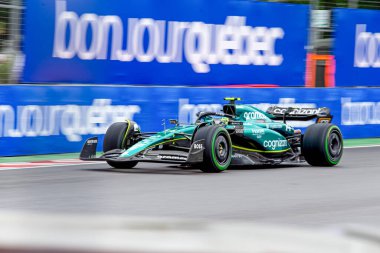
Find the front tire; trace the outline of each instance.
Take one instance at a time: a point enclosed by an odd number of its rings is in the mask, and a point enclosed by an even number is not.
[[[232,158],[232,146],[231,139],[226,129],[222,127],[218,126],[206,126],[198,129],[194,137],[194,141],[205,139],[204,146],[203,163],[199,164],[197,167],[204,172],[209,173],[215,173],[220,172],[226,170],[229,166],[231,162]]]
[[[340,129],[336,125],[330,124],[320,123],[322,124],[314,124],[308,127],[303,137],[302,148],[302,152],[306,160],[310,165],[315,166],[333,166],[337,165],[340,161],[343,154],[343,140],[342,135]]]
[[[126,144],[128,140],[131,136],[134,130],[133,127],[134,122],[129,121],[127,122],[118,122],[114,123],[108,128],[104,137],[103,146],[103,153],[114,149],[126,149]],[[133,161],[129,162],[125,162],[107,161],[109,165],[115,168],[132,168],[137,165],[138,162]]]

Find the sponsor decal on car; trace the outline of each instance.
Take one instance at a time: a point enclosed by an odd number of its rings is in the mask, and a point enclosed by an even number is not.
[[[265,119],[267,118],[263,113],[255,111],[256,112],[245,112],[244,115],[243,115],[246,120],[252,120],[261,119]]]
[[[109,154],[105,155],[105,158],[116,158],[120,156],[120,154]]]
[[[166,155],[158,155],[157,158],[163,160],[176,160],[185,161],[188,159],[185,157],[180,156]]]
[[[193,145],[194,149],[203,149],[203,144],[201,143],[196,143]]]
[[[318,118],[317,121],[317,123],[330,123],[331,122],[331,118]]]
[[[280,129],[284,129],[285,127],[285,131],[290,132],[293,130],[293,127],[286,124],[266,124],[266,128],[276,130]]]
[[[283,125],[281,124],[267,124],[267,128],[272,129],[282,129],[283,127]]]
[[[244,134],[244,130],[243,126],[236,126],[235,129],[235,133],[238,134]]]
[[[290,125],[285,125],[286,129],[287,132],[291,132],[290,131],[294,130],[293,127],[289,126]]]
[[[245,157],[245,156],[239,153],[234,153],[232,156],[233,159],[240,159]]]
[[[261,138],[265,133],[265,130],[263,129],[252,129],[252,134],[256,136],[257,138]]]
[[[278,148],[280,148],[287,147],[288,145],[288,144],[287,140],[265,140],[263,144],[265,148],[268,148],[274,150]]]
[[[287,114],[292,115],[313,115],[318,114],[322,112],[323,112],[323,108],[293,108],[295,109],[291,109],[291,111]],[[288,108],[275,108],[273,111],[274,114],[284,114],[287,112]]]
[[[238,125],[243,125],[244,123],[240,121],[229,121],[229,124],[231,125],[240,126]],[[248,124],[246,125],[251,125],[249,124]]]

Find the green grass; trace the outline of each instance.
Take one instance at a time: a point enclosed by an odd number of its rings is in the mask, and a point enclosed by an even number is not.
[[[0,163],[9,162],[25,162],[38,161],[47,160],[66,159],[70,159],[77,158],[79,157],[79,153],[68,153],[66,154],[62,154],[42,155],[28,156],[8,157],[1,157],[0,159]]]
[[[365,139],[345,139],[344,142],[344,146],[348,147],[361,146],[367,146],[376,145],[380,145],[380,138],[369,138]]]

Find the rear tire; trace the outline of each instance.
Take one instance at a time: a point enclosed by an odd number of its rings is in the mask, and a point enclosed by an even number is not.
[[[216,126],[206,126],[198,129],[194,137],[194,141],[197,141],[203,139],[205,140],[204,145],[203,163],[199,164],[195,166],[204,172],[209,173],[215,173],[220,172],[226,170],[229,166],[231,162],[232,158],[232,145],[230,137],[226,129],[222,127]]]
[[[336,125],[330,124],[320,123],[322,124],[314,124],[308,127],[303,137],[302,148],[302,152],[306,160],[310,165],[315,166],[333,166],[337,165],[340,161],[343,154],[343,140],[342,135],[340,129]]]
[[[125,149],[127,141],[130,137],[134,130],[133,127],[134,122],[130,121],[128,122],[118,122],[114,123],[108,128],[104,137],[103,148],[103,153],[114,149]],[[132,168],[137,165],[138,162],[133,161],[129,162],[125,162],[107,161],[109,165],[115,168]]]

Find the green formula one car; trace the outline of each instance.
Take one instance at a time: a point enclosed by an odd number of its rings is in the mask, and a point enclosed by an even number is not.
[[[332,116],[328,108],[295,108],[271,107],[265,112],[250,105],[236,104],[237,98],[226,98],[230,104],[223,105],[223,112],[200,112],[195,123],[188,125],[181,125],[175,120],[171,120],[175,127],[156,133],[142,133],[135,122],[129,120],[112,124],[108,129],[104,137],[103,149],[104,154],[96,159],[96,149],[98,138],[94,137],[87,140],[80,155],[81,160],[101,160],[105,161],[114,168],[132,168],[139,162],[158,162],[182,164],[196,167],[205,172],[220,172],[234,165],[277,164],[284,162],[300,163],[305,161],[314,166],[333,166],[338,164],[342,156],[343,150],[343,139],[340,129],[335,125],[331,124]],[[312,120],[316,119],[316,123],[309,126],[304,134],[285,123],[289,120]]]

